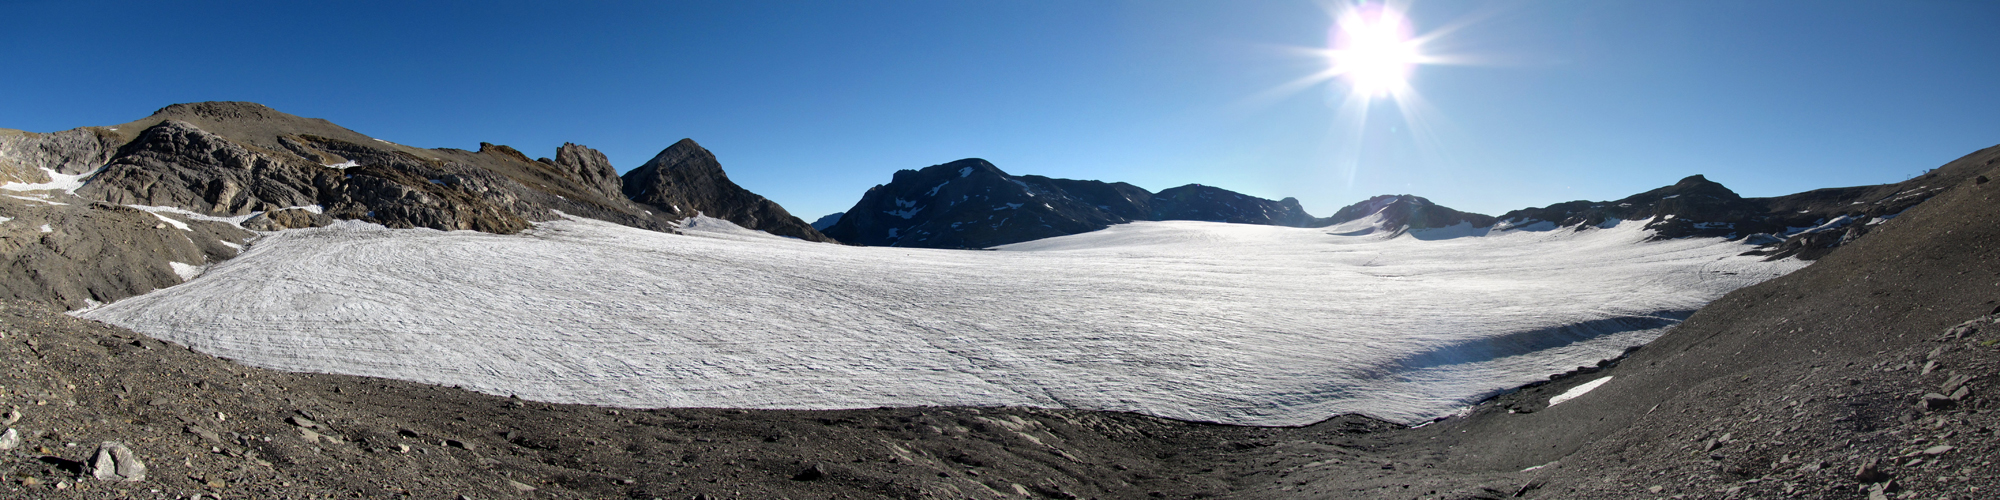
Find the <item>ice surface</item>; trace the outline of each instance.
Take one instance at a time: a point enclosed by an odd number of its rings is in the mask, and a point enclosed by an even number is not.
[[[1550,399],[1549,404],[1551,407],[1583,395],[1601,386],[1612,379],[1610,375],[1574,387]]]
[[[678,236],[577,219],[544,222],[518,235],[387,228],[355,222],[265,234],[256,245],[191,281],[81,314],[246,363],[278,369],[398,378],[546,401],[641,407],[840,408],[919,405],[1020,405],[1132,411],[1173,418],[1245,424],[1297,425],[1349,412],[1412,423],[1447,414],[1488,394],[1601,360],[1651,339],[1703,304],[1728,291],[1801,268],[1800,261],[1737,257],[1746,247],[1714,238],[1648,242],[1640,224],[1580,231],[1514,232],[1429,241],[1408,237],[1343,237],[1318,229],[1196,222],[1143,222],[981,251],[859,247],[800,242],[697,217]]]

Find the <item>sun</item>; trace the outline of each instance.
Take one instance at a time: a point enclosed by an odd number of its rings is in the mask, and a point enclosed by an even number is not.
[[[1369,97],[1394,96],[1407,88],[1407,81],[1413,69],[1425,60],[1408,20],[1395,10],[1375,3],[1348,10],[1339,17],[1330,34],[1331,48],[1326,53],[1331,65],[1330,71],[1348,82],[1356,93]]]

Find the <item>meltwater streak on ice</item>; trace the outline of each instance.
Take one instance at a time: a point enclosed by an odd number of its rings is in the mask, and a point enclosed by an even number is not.
[[[700,218],[679,236],[584,220],[549,222],[521,235],[386,229],[356,222],[273,234],[192,281],[83,314],[259,367],[416,380],[544,401],[639,407],[843,408],[918,405],[1019,405],[1133,411],[1171,418],[1257,425],[1301,425],[1351,411],[1409,423],[1440,415],[1481,396],[1601,359],[1651,339],[1685,314],[1728,291],[1802,267],[1804,263],[1736,257],[1745,247],[1709,238],[1647,242],[1637,224],[1581,231],[1509,232],[1455,239],[1331,235],[1324,230],[1196,222],[1144,222],[982,251],[850,247],[799,242]]]

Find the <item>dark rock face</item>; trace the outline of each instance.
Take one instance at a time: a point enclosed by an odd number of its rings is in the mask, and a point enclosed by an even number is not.
[[[1037,176],[1011,176],[982,159],[966,159],[916,170],[899,170],[889,184],[872,187],[860,201],[827,230],[827,235],[846,243],[859,245],[940,248],[979,248],[1103,229],[1109,225],[1143,219],[1132,216],[1148,213],[1142,201],[1151,195],[1133,185],[1054,179]]]
[[[651,160],[623,176],[623,192],[633,201],[650,206],[670,219],[682,219],[700,214],[729,221],[743,227],[815,242],[832,242],[827,236],[790,214],[777,204],[740,187],[728,179],[714,155],[690,139],[684,139],[664,150]]]
[[[1496,221],[1494,217],[1473,213],[1463,212],[1435,204],[1425,198],[1409,195],[1380,195],[1343,208],[1329,217],[1312,220],[1306,227],[1327,227],[1381,214],[1381,226],[1372,229],[1391,232],[1448,227],[1463,224],[1476,228],[1492,227]]]
[[[1273,201],[1237,193],[1219,188],[1197,184],[1166,189],[1152,195],[1150,199],[1150,220],[1195,220],[1300,227],[1313,221],[1294,197]]]
[[[1189,185],[1152,193],[1131,184],[1009,175],[983,159],[966,159],[916,170],[897,171],[890,183],[871,188],[856,205],[826,230],[827,235],[846,243],[861,245],[939,248],[981,248],[1098,230],[1114,224],[1143,220],[1201,220],[1298,226],[1311,219],[1295,200],[1271,201],[1202,185]]]

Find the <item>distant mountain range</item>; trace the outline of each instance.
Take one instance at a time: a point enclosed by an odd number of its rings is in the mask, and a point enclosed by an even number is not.
[[[0,250],[13,264],[0,277],[8,297],[80,308],[176,284],[194,269],[232,257],[253,234],[242,229],[278,230],[356,220],[393,227],[512,233],[567,215],[658,231],[675,232],[683,220],[701,214],[780,236],[853,245],[974,249],[1086,232],[1133,221],[1193,220],[1327,229],[1342,234],[1478,235],[1493,231],[1583,230],[1615,221],[1642,221],[1658,238],[1721,237],[1755,242],[1757,255],[1816,257],[1965,177],[1962,171],[1933,172],[1899,184],[1818,190],[1772,198],[1745,198],[1698,175],[1663,188],[1608,202],[1573,201],[1490,216],[1461,212],[1413,195],[1379,195],[1319,218],[1306,213],[1296,199],[1268,200],[1198,183],[1152,192],[1127,183],[1010,175],[985,160],[969,159],[894,173],[889,183],[870,188],[852,208],[808,224],[774,203],[731,182],[714,154],[685,138],[623,175],[597,150],[566,143],[550,158],[533,159],[509,146],[482,143],[477,151],[410,147],[363,135],[321,119],[302,118],[246,101],[173,104],[131,123],[42,134],[0,129],[0,179],[9,195],[0,199],[0,233],[23,237]]]
[[[982,248],[1099,230],[1111,225],[1135,221],[1193,220],[1313,228],[1335,228],[1343,234],[1399,234],[1454,227],[1467,229],[1463,234],[1523,230],[1581,230],[1619,221],[1642,221],[1658,238],[1711,237],[1745,240],[1764,247],[1754,251],[1777,258],[1796,255],[1809,259],[1856,237],[1963,177],[1963,173],[1931,173],[1899,184],[1823,189],[1772,198],[1746,198],[1698,174],[1671,185],[1614,201],[1573,201],[1511,211],[1498,217],[1458,211],[1412,195],[1380,195],[1343,208],[1328,217],[1312,217],[1292,197],[1274,201],[1195,183],[1152,193],[1131,184],[1010,175],[982,159],[966,159],[916,170],[898,170],[889,183],[872,187],[852,209],[822,218],[815,226],[835,240],[854,245],[938,248]]]

